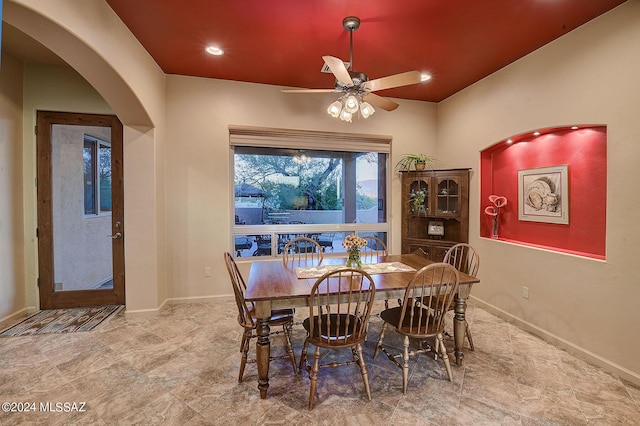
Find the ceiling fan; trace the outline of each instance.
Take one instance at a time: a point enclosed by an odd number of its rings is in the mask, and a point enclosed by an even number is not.
[[[343,19],[343,26],[350,34],[350,55],[349,70],[341,59],[331,56],[322,56],[326,65],[335,77],[334,89],[283,89],[282,92],[289,93],[325,93],[330,92],[343,93],[342,97],[330,105],[327,111],[331,116],[350,122],[353,115],[359,111],[362,117],[366,118],[375,112],[372,104],[387,111],[393,111],[400,105],[396,102],[373,93],[375,91],[415,84],[422,82],[421,74],[417,71],[410,71],[372,80],[364,73],[352,70],[353,58],[353,32],[360,27],[360,18],[351,16]]]

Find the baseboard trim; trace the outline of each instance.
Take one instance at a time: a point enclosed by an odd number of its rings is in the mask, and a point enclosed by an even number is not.
[[[222,303],[234,300],[232,295],[223,295],[221,296],[209,296],[191,297],[169,298],[165,299],[161,305],[157,308],[135,310],[125,309],[125,316],[140,316],[157,315],[166,305],[173,304],[183,304],[205,302],[218,302]]]
[[[609,372],[618,376],[623,379],[640,386],[640,374],[639,374],[606,359],[566,340],[517,317],[499,308],[473,296],[470,297],[476,305],[494,314],[506,321],[515,325],[524,330],[529,332],[554,345],[561,348],[574,355],[584,360],[600,367]]]
[[[212,296],[192,297],[172,298],[165,301],[169,304],[181,304],[203,302],[226,302],[234,300],[233,295],[221,295],[219,296]]]
[[[15,319],[14,318],[21,315],[26,314],[30,315],[37,312],[38,310],[37,308],[33,307],[29,306],[31,307],[26,307],[8,315],[2,318],[0,318],[0,323],[2,323],[6,321],[10,321]]]

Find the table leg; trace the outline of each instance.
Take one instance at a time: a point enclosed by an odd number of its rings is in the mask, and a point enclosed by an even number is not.
[[[256,331],[257,335],[256,350],[256,355],[258,375],[258,388],[260,392],[260,398],[265,399],[267,395],[267,390],[269,386],[269,380],[268,376],[269,372],[270,348],[270,340],[269,336],[270,330],[269,321],[271,310],[270,303],[256,303],[257,326]]]
[[[455,305],[454,310],[454,317],[453,321],[454,329],[454,352],[457,365],[462,365],[464,355],[462,350],[464,345],[466,329],[465,322],[466,298],[460,297],[456,294],[454,301]]]

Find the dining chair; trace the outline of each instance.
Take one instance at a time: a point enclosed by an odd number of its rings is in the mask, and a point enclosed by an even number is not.
[[[470,245],[466,243],[458,243],[450,248],[445,255],[443,262],[448,263],[455,267],[460,272],[473,277],[477,276],[480,263],[480,259],[476,250]],[[470,328],[468,322],[465,317],[465,335],[469,343],[470,350],[474,351],[475,349]],[[455,303],[452,303],[450,310],[455,310]]]
[[[443,339],[443,334],[445,323],[445,316],[452,302],[459,283],[459,272],[451,265],[443,262],[430,264],[417,271],[405,289],[402,306],[383,310],[380,315],[384,322],[375,349],[373,359],[376,359],[380,351],[384,352],[391,361],[402,370],[402,391],[404,395],[407,391],[410,356],[433,351],[440,355],[445,366],[449,381],[452,381],[451,367]],[[385,335],[388,325],[394,326],[396,332],[404,336],[403,341],[403,353],[391,353],[383,345]],[[410,339],[417,339],[419,343],[419,349],[409,350]],[[435,348],[430,347],[424,340],[435,337]]]
[[[371,401],[371,394],[367,371],[363,356],[361,343],[365,340],[367,327],[375,295],[375,286],[373,280],[369,274],[361,270],[349,268],[341,268],[327,273],[317,279],[312,288],[309,303],[309,317],[302,322],[307,334],[302,350],[299,369],[305,368],[310,377],[309,410],[313,409],[319,369],[328,367],[332,368],[357,364],[360,368],[367,397]],[[339,362],[335,361],[328,363],[320,364],[321,348],[334,350],[345,349],[351,349],[351,355],[350,360]],[[312,366],[307,364],[307,351],[310,343],[315,346]]]
[[[266,235],[256,235],[255,240],[257,248],[252,254],[252,256],[271,256],[271,235]]]
[[[388,255],[387,247],[385,243],[379,238],[375,236],[371,235],[366,235],[361,237],[367,241],[367,245],[361,249],[361,256],[366,257],[375,257],[384,256]]]
[[[317,241],[320,246],[322,247],[322,251],[325,253],[328,247],[332,251],[334,250],[333,243],[335,236],[336,232],[330,232],[328,233],[318,233],[312,234],[312,238]]]
[[[321,247],[316,240],[308,237],[299,237],[292,239],[285,244],[283,251],[283,262],[287,264],[305,264],[308,266],[320,264],[324,257],[324,253]]]
[[[375,236],[371,235],[366,235],[361,237],[367,241],[367,245],[361,249],[361,258],[366,259],[367,258],[374,259],[374,260],[381,256],[387,256],[388,252],[386,244],[379,238]],[[389,308],[389,303],[388,299],[384,300],[385,309]]]
[[[238,381],[242,383],[246,362],[255,363],[256,359],[248,359],[248,353],[251,339],[257,337],[256,329],[257,323],[254,313],[255,311],[253,302],[247,302],[244,297],[246,290],[246,284],[231,254],[227,251],[224,255],[226,265],[232,284],[236,303],[238,310],[238,315],[237,319],[239,324],[244,330],[240,347],[240,351],[242,354]],[[269,322],[270,327],[282,327],[282,330],[275,330],[270,332],[269,336],[284,333],[287,355],[275,356],[270,357],[269,361],[276,359],[290,359],[295,374],[297,366],[291,343],[291,334],[294,316],[294,309],[279,309],[271,311],[271,315]]]

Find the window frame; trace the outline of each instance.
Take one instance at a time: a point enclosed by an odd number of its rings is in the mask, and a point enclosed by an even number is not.
[[[91,161],[91,167],[93,175],[92,183],[93,197],[93,204],[94,212],[87,212],[86,205],[86,197],[87,189],[86,178],[83,179],[83,198],[85,198],[83,203],[84,209],[84,218],[91,218],[101,216],[108,216],[112,214],[112,210],[102,210],[100,199],[100,184],[101,186],[99,169],[100,159],[100,151],[102,147],[112,148],[111,142],[92,136],[85,134],[83,137],[83,150],[87,148],[87,144],[91,145],[92,156]],[[83,158],[83,168],[84,166],[84,156]]]
[[[280,256],[277,251],[278,234],[317,233],[341,232],[350,233],[371,233],[382,232],[386,233],[388,246],[390,247],[392,236],[390,218],[392,169],[390,165],[392,136],[380,135],[369,135],[345,133],[239,126],[229,126],[229,158],[230,170],[229,174],[230,210],[230,252],[236,257],[235,236],[260,235],[271,235],[271,256],[252,256],[244,259],[251,260],[276,258]],[[279,148],[301,150],[341,151],[364,152],[376,152],[386,154],[385,175],[385,199],[387,204],[384,208],[385,220],[381,223],[300,224],[270,224],[248,225],[235,223],[234,171],[235,165],[234,153],[237,146],[252,147]],[[324,256],[345,256],[342,252],[331,253],[326,251]]]

